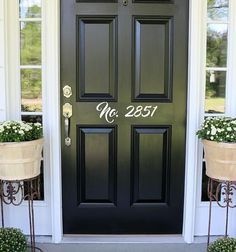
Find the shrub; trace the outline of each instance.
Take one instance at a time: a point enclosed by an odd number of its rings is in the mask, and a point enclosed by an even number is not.
[[[19,229],[13,228],[0,228],[0,252],[26,252],[27,248],[27,240],[25,236]]]
[[[236,250],[236,239],[234,238],[219,238],[209,246],[207,251],[210,252],[235,252]]]

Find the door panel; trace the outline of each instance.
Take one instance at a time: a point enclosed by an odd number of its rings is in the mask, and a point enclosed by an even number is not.
[[[79,89],[77,93],[79,101],[97,101],[106,99],[107,100],[116,100],[117,94],[117,23],[116,16],[89,16],[87,17],[77,16],[77,49],[78,47],[77,56],[77,81]]]
[[[72,86],[72,96],[67,98],[61,95],[62,104],[69,102],[73,108],[73,114],[70,120],[70,130],[71,146],[66,146],[62,140],[63,217],[64,234],[176,234],[182,232],[184,180],[187,65],[188,0],[162,1],[133,0],[124,5],[122,1],[91,1],[61,0],[61,84]],[[65,139],[64,126],[64,118],[62,118],[62,139]]]
[[[171,134],[171,126],[156,127],[152,127],[136,126],[132,127],[133,133],[132,150],[132,159],[131,182],[131,188],[133,196],[133,200],[132,204],[135,204],[137,206],[141,203],[148,205],[161,203],[168,204],[169,182],[167,179],[169,176],[169,171]]]
[[[98,126],[89,127],[85,126],[81,126],[77,128],[78,144],[78,152],[77,156],[78,160],[77,172],[79,180],[78,183],[78,194],[79,198],[78,202],[78,206],[82,206],[96,204],[102,206],[107,205],[112,206],[116,205],[116,134],[116,127]],[[99,163],[99,169],[97,168]]]
[[[133,65],[134,69],[133,73],[134,85],[134,101],[142,101],[167,102],[171,101],[172,96],[172,67],[173,63],[172,59],[173,23],[172,17],[165,17],[155,16],[157,17],[143,16],[137,17],[136,15],[133,19],[134,32],[133,43],[134,53],[133,57],[135,62]]]

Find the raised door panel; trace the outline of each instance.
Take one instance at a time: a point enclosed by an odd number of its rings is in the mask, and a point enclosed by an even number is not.
[[[133,61],[133,100],[141,102],[143,101],[160,102],[172,102],[172,76],[173,62],[172,58],[173,52],[173,21],[172,17],[154,16],[134,16],[133,19]]]
[[[149,3],[164,4],[173,4],[174,2],[174,0],[133,0],[133,3]]]
[[[76,59],[77,67],[77,101],[85,101],[116,100],[117,94],[117,20],[116,16],[77,16],[77,55]]]
[[[78,160],[77,163],[78,185],[78,202],[79,206],[90,206],[94,204],[97,206],[102,205],[115,206],[116,202],[116,127],[114,126],[109,127],[105,126],[77,126],[77,148],[78,152],[77,156]]]
[[[77,3],[115,3],[118,1],[116,0],[76,0]]]
[[[132,161],[131,180],[132,204],[136,206],[140,206],[158,204],[168,204],[169,178],[170,156],[171,146],[170,148],[171,138],[171,126],[132,126]]]

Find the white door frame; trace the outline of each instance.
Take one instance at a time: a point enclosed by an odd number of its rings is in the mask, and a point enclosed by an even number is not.
[[[198,141],[195,135],[196,130],[199,126],[200,114],[199,110],[200,104],[199,98],[202,91],[201,82],[201,44],[202,35],[201,32],[202,25],[201,21],[202,11],[202,1],[190,0],[189,11],[189,66],[188,89],[187,131],[186,140],[186,165],[184,211],[183,234],[184,242],[190,243],[194,241],[195,214],[196,206],[197,184],[197,174],[198,166],[197,162],[198,148]],[[48,77],[48,83],[51,84],[49,88],[51,94],[59,94],[50,97],[48,107],[49,118],[51,118],[51,130],[50,137],[52,174],[51,178],[52,188],[52,226],[53,242],[61,242],[63,237],[62,216],[61,171],[60,140],[60,103],[59,99],[60,89],[60,64],[59,60],[60,50],[60,0],[51,0],[46,3],[47,42],[47,54],[48,58],[47,67],[48,73],[52,73]]]

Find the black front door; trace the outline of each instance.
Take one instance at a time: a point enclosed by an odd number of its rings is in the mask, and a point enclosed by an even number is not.
[[[73,108],[73,114],[70,120],[70,131],[71,145],[65,146],[64,117],[62,117],[62,149],[63,211],[64,234],[176,234],[182,232],[184,185],[186,103],[187,69],[188,11],[188,0],[61,0],[61,88],[69,84],[72,89],[72,96],[66,98],[62,93],[61,97],[62,105],[69,102]]]

